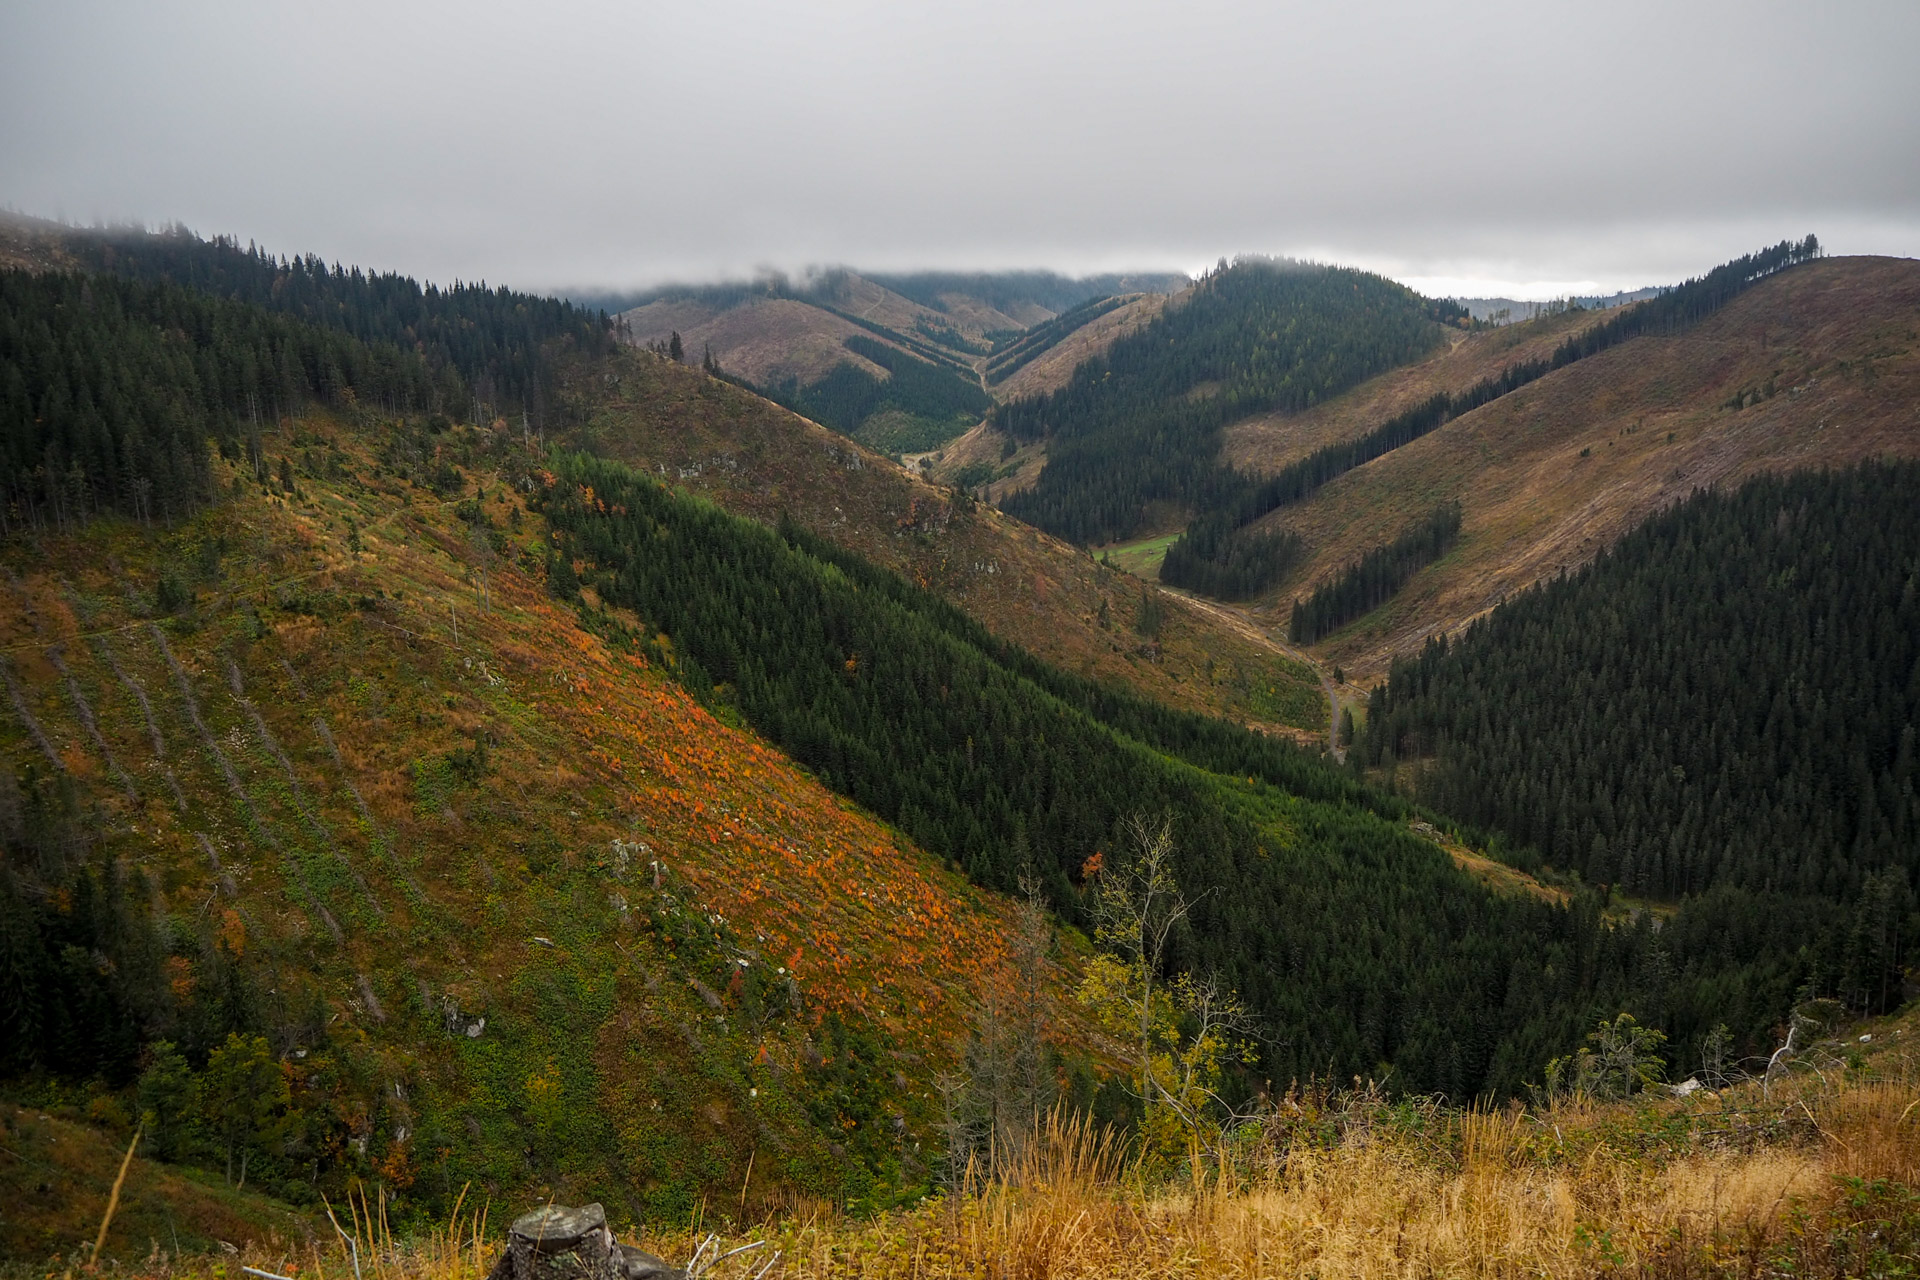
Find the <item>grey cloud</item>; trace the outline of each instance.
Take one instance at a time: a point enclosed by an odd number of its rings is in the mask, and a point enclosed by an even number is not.
[[[612,286],[836,260],[879,266],[1191,267],[1239,251],[1315,253],[1419,278],[1579,280],[1614,288],[1676,277],[1767,240],[1815,231],[1840,251],[1920,252],[1920,81],[1906,64],[1920,43],[1920,9],[1910,3],[1419,4],[1060,3],[1020,0],[937,6],[891,2],[550,3],[127,4],[17,0],[0,14],[0,200],[31,213],[171,221],[433,277]]]

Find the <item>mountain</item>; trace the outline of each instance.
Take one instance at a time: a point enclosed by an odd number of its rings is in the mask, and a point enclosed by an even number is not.
[[[1429,351],[1442,340],[1442,320],[1464,321],[1464,315],[1375,275],[1347,269],[1245,258],[1206,276],[1179,300],[1078,368],[1065,386],[1043,394],[1005,402],[993,411],[992,427],[1016,447],[1043,441],[1047,457],[1032,487],[1012,492],[1003,501],[1009,512],[1080,544],[1116,542],[1217,506],[1234,481],[1216,464],[1219,430],[1242,417],[1276,409],[1303,409]]]
[[[1920,747],[1920,462],[1758,476],[1741,485],[1703,491],[1641,525],[1580,569],[1511,598],[1451,643],[1437,639],[1374,690],[1356,756],[1375,768],[1416,760],[1415,786],[1432,804],[1500,830],[1518,847],[1638,897],[1715,902],[1733,948],[1782,930],[1817,957],[1817,993],[1878,1014],[1907,998],[1906,971],[1920,942],[1920,807],[1914,789]]]
[[[1391,602],[1330,636],[1317,650],[1357,673],[1382,674],[1393,655],[1414,653],[1429,634],[1453,630],[1528,586],[1585,563],[1647,517],[1704,487],[1737,483],[1753,475],[1920,454],[1920,340],[1920,262],[1884,258],[1824,258],[1767,277],[1695,325],[1671,334],[1647,334],[1569,365],[1329,481],[1305,500],[1277,510],[1256,528],[1299,536],[1307,550],[1297,570],[1252,609],[1278,626],[1295,598],[1302,598],[1445,502],[1459,502],[1464,515],[1458,543],[1441,561],[1415,575]],[[1606,322],[1605,314],[1576,312],[1464,337],[1450,351],[1376,380],[1306,414],[1249,421],[1228,429],[1225,456],[1250,472],[1272,475],[1319,448],[1359,438],[1389,416],[1439,391],[1457,395],[1497,368],[1520,362]]]
[[[1269,476],[1256,477],[1217,468],[1212,474],[1214,501],[1191,521],[1180,539],[1168,547],[1159,570],[1163,581],[1216,594],[1242,598],[1258,594],[1293,570],[1303,546],[1298,534],[1260,525],[1274,511],[1303,501],[1327,483],[1460,417],[1572,364],[1647,334],[1672,335],[1697,324],[1759,281],[1821,256],[1815,236],[1799,242],[1787,241],[1733,261],[1567,337],[1548,355],[1506,365],[1500,372],[1458,392],[1440,392],[1378,424],[1360,436],[1325,446]]]
[[[515,493],[508,432],[309,414],[267,436],[278,480],[261,485],[246,462],[217,463],[222,502],[169,529],[112,519],[12,543],[2,628],[11,705],[4,731],[8,1063],[127,1086],[164,1038],[198,1069],[233,1036],[260,1036],[293,1085],[271,1136],[243,1135],[253,1182],[297,1199],[330,1178],[359,1169],[435,1202],[467,1181],[509,1189],[537,1180],[627,1200],[634,1212],[676,1213],[717,1181],[737,1196],[756,1146],[755,1184],[880,1198],[914,1174],[912,1143],[933,1141],[930,1079],[983,983],[1000,982],[1012,910],[687,695],[666,671],[604,642],[545,589],[544,523]],[[67,975],[56,967],[62,945],[113,958],[112,976]],[[219,1143],[181,1118],[181,1152]],[[21,950],[37,932],[51,948],[50,972]],[[841,1104],[824,1101],[829,1080],[855,1091]]]
[[[150,1113],[155,1155],[212,1167],[300,1202],[355,1177],[377,1178],[411,1212],[442,1212],[463,1185],[611,1200],[638,1217],[676,1217],[719,1187],[882,1204],[926,1186],[940,1138],[934,1079],[989,991],[1009,989],[1015,907],[991,891],[1031,864],[1057,913],[1085,921],[1081,884],[1139,806],[1179,820],[1181,881],[1203,898],[1178,960],[1219,970],[1276,1029],[1274,1071],[1401,1061],[1409,1077],[1451,1090],[1507,1087],[1582,1020],[1584,1003],[1630,979],[1590,918],[1534,896],[1493,894],[1402,821],[1405,811],[1309,753],[1078,679],[1007,646],[939,598],[794,526],[777,531],[722,511],[613,460],[538,452],[502,418],[481,426],[369,410],[344,387],[260,432],[261,455],[209,456],[209,499],[167,524],[133,515],[35,513],[8,543],[0,822],[6,1075],[92,1082],[113,1106]],[[1081,955],[1069,934],[1059,956],[1022,977],[1044,1003],[1063,1088],[1091,1108],[1109,1048],[1064,995]],[[1489,986],[1547,963],[1553,945],[1591,954],[1597,987],[1561,1001],[1497,998]],[[644,363],[679,381],[700,376],[642,353],[592,357],[601,381]]]
[[[633,300],[618,313],[635,344],[665,351],[678,333],[687,361],[711,359],[729,376],[883,453],[915,453],[935,448],[976,424],[992,404],[986,372],[998,348],[1094,299],[1173,288],[1180,278],[1161,275],[1105,276],[1071,279],[1048,273],[867,275],[837,268],[795,281],[776,274],[748,284],[690,287],[670,286]]]

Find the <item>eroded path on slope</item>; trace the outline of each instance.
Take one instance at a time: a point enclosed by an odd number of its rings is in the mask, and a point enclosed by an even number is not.
[[[1277,654],[1304,665],[1315,673],[1328,700],[1329,709],[1328,748],[1338,762],[1345,763],[1345,752],[1339,743],[1339,729],[1342,706],[1336,684],[1317,659],[1286,642],[1280,640],[1241,609],[1197,595],[1182,589],[1155,584],[1158,590],[1175,597],[1211,615],[1233,630]]]

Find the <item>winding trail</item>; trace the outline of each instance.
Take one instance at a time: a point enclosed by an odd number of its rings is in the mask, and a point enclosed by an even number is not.
[[[1307,666],[1316,674],[1329,703],[1328,749],[1338,762],[1345,763],[1346,752],[1339,744],[1339,726],[1342,707],[1335,682],[1315,658],[1270,633],[1242,610],[1192,593],[1183,589],[1156,584],[1157,589],[1210,614],[1247,638],[1276,653]]]

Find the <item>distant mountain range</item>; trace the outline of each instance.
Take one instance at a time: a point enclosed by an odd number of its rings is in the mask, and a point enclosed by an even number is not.
[[[1504,324],[1532,319],[1577,307],[1587,310],[1605,310],[1653,297],[1665,291],[1668,286],[1651,286],[1607,295],[1574,296],[1550,300],[1519,300],[1505,297],[1453,298],[1476,321]]]
[[[1012,362],[997,359],[1024,338],[1020,367],[1080,327],[1052,322],[1067,317],[1084,324],[1112,310],[1090,306],[1109,298],[1156,298],[1186,285],[1185,276],[1152,273],[1071,278],[1048,272],[861,274],[842,267],[796,278],[774,273],[753,281],[699,286],[666,286],[641,294],[589,300],[619,316],[624,336],[637,345],[668,352],[677,333],[685,361],[701,362],[795,410],[885,453],[912,453],[936,448],[980,422],[997,396],[998,372],[1012,373]]]

